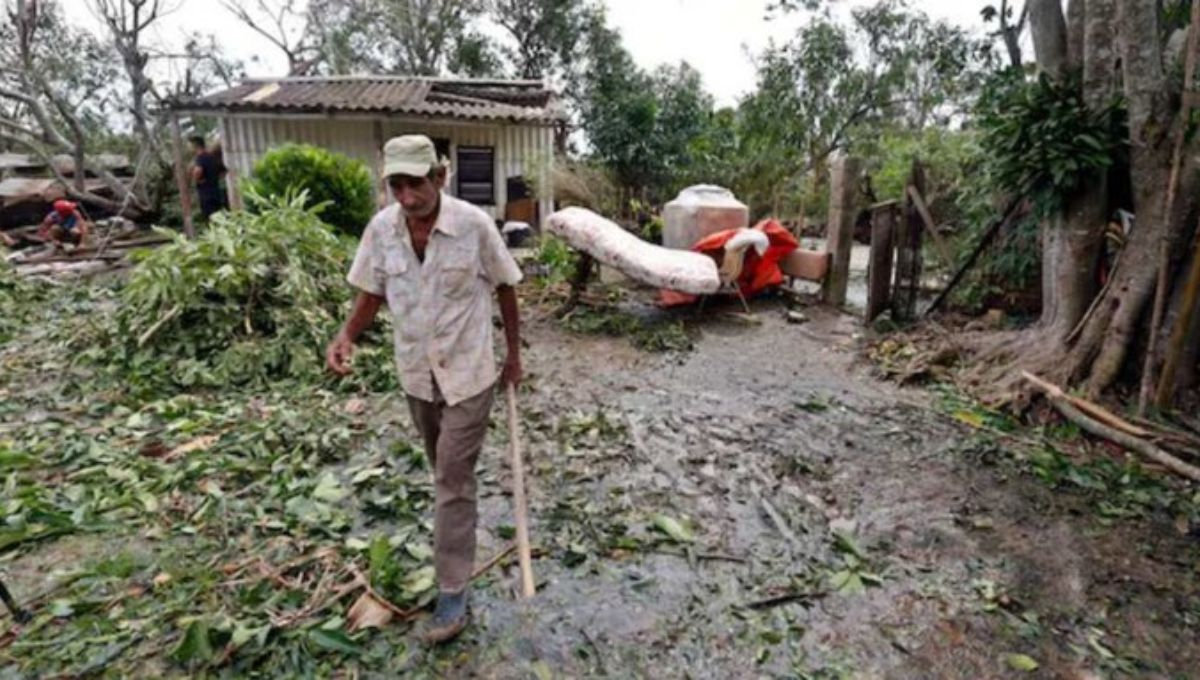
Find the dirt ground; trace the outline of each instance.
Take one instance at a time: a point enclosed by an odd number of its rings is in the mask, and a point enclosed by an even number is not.
[[[694,352],[679,356],[650,355],[631,348],[625,339],[567,336],[549,321],[529,323],[526,366],[531,378],[523,401],[534,541],[547,555],[534,561],[540,592],[529,604],[513,604],[514,567],[475,596],[476,626],[456,644],[413,657],[409,671],[483,677],[791,677],[808,678],[1195,677],[1200,664],[1200,540],[1179,534],[1166,517],[1105,523],[1090,509],[1096,499],[1047,487],[933,408],[931,394],[877,382],[855,358],[857,323],[833,312],[810,309],[810,324],[787,325],[781,305],[765,301],[754,308],[760,326],[733,318],[705,323]],[[498,432],[482,464],[484,511],[481,556],[504,543],[494,536],[509,517],[502,432]],[[650,527],[660,513],[694,528],[694,543],[672,541]],[[1036,660],[1038,670],[1016,670]],[[639,538],[623,550],[621,538]]]
[[[781,302],[755,302],[753,322],[714,307],[691,326],[696,341],[692,352],[656,354],[636,349],[627,338],[571,334],[539,311],[528,312],[522,411],[538,595],[526,603],[514,599],[517,575],[513,559],[488,574],[474,590],[475,624],[457,642],[431,651],[419,646],[412,631],[384,677],[939,678],[1189,678],[1200,668],[1200,539],[1165,514],[1109,520],[1095,512],[1097,495],[1052,488],[1028,473],[1012,455],[938,409],[934,392],[877,381],[860,357],[861,328],[854,318],[820,308],[805,308],[809,323],[789,325]],[[509,543],[511,519],[503,411],[499,403],[481,466],[480,562]],[[10,582],[23,592],[38,592],[52,568],[98,550],[94,537],[66,537],[9,563]],[[371,403],[384,439],[414,439],[398,397]],[[371,441],[369,448],[384,451],[389,442]]]

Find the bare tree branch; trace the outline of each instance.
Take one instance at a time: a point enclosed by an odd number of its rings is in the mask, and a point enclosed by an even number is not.
[[[92,0],[94,10],[107,26],[115,49],[121,57],[126,74],[131,84],[131,103],[129,111],[134,120],[135,131],[142,142],[157,150],[160,144],[149,132],[149,114],[146,102],[147,95],[158,99],[153,83],[146,74],[147,54],[142,51],[142,34],[160,17],[161,0]]]
[[[1009,24],[1009,8],[1008,0],[1002,0],[999,13],[1000,34],[1009,56],[1010,62],[1013,67],[1020,67],[1023,60],[1022,53],[1019,41],[1028,13],[1028,1],[1023,4],[1019,19],[1015,26]]]
[[[1,139],[28,149],[44,161],[72,197],[110,209],[118,209],[130,205],[140,212],[151,207],[137,178],[130,187],[88,155],[88,133],[78,106],[72,102],[70,92],[81,90],[85,98],[108,85],[85,81],[72,91],[50,81],[54,76],[35,49],[39,44],[38,25],[54,25],[39,21],[37,0],[16,0],[7,17],[16,40],[4,46],[10,84],[0,86],[0,99],[15,104],[0,122]],[[135,28],[139,35],[114,35],[112,39],[123,56],[137,55],[140,34],[160,15],[160,0],[93,0],[94,6],[105,13],[110,30],[120,26]],[[137,73],[130,73],[136,98],[133,111],[142,125],[143,149],[153,148],[153,140],[146,121],[145,95],[153,89],[143,71],[139,82]],[[104,183],[120,203],[88,190],[86,178],[88,171]],[[74,162],[74,179],[70,179],[52,162],[55,153],[69,154]]]
[[[302,14],[296,10],[295,0],[280,0],[274,11],[266,0],[256,0],[257,13],[262,16],[257,17],[248,10],[243,2],[236,0],[221,0],[221,5],[245,25],[263,37],[282,52],[288,60],[288,75],[302,75],[307,72],[321,60],[320,44],[313,44],[312,17],[305,14],[304,24],[295,40],[291,38],[286,24],[288,17],[298,17]],[[274,26],[263,26],[268,23]]]

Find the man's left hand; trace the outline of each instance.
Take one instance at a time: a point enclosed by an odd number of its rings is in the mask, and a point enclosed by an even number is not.
[[[511,357],[505,361],[502,371],[502,383],[506,386],[511,383],[514,387],[519,386],[523,376],[523,370],[519,357]]]

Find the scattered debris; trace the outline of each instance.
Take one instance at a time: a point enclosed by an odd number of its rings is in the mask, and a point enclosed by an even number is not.
[[[562,327],[596,313],[587,300],[564,322],[531,314],[528,365],[537,369],[522,397],[523,441],[528,447],[530,516],[543,604],[515,613],[511,602],[517,581],[502,456],[480,456],[480,555],[472,601],[483,622],[446,651],[417,653],[411,627],[436,595],[428,519],[433,507],[427,462],[408,429],[396,391],[363,378],[336,383],[314,373],[261,372],[252,380],[182,390],[175,379],[210,370],[260,371],[273,347],[258,321],[231,315],[218,332],[246,343],[246,354],[201,363],[179,360],[170,343],[202,330],[179,324],[189,301],[170,297],[139,317],[120,344],[137,358],[114,356],[103,335],[121,314],[115,285],[45,285],[0,270],[0,471],[0,541],[7,583],[35,617],[30,627],[0,619],[0,665],[21,676],[329,675],[635,675],[650,662],[697,675],[850,677],[861,675],[923,676],[945,658],[938,641],[955,634],[954,658],[971,677],[1006,672],[1004,654],[1063,642],[1093,656],[1141,656],[1125,673],[1133,676],[1152,662],[1177,675],[1196,665],[1195,650],[1180,642],[1196,610],[1191,535],[1200,520],[1191,492],[1176,495],[1102,444],[1076,452],[1049,438],[1070,424],[1017,435],[1001,416],[933,391],[944,416],[852,371],[850,353],[822,354],[829,337],[846,337],[820,314],[803,329],[788,329],[782,307],[763,300],[760,329],[691,340],[692,354],[661,359],[630,350],[624,337],[578,339]],[[374,338],[360,349],[366,375],[389,376],[386,339]],[[633,317],[628,332],[682,322],[623,302],[616,309]],[[1193,434],[1182,424],[1168,432],[1131,420],[1166,449],[1178,451]],[[1126,544],[1170,559],[1103,560]],[[1040,623],[1026,605],[1044,601],[1062,608],[1062,616]],[[488,431],[488,453],[503,450],[504,424]],[[532,282],[520,291],[532,303],[545,291]],[[1077,582],[1084,592],[1064,599],[1058,591]],[[1094,635],[1098,610],[1110,632]],[[1001,636],[1011,626],[1021,634],[1020,644]],[[1130,577],[1157,587],[1128,589]],[[991,580],[986,598],[972,584]],[[1130,636],[1131,620],[1148,634]]]
[[[925,335],[920,338],[896,334],[887,337],[871,346],[867,351],[868,356],[874,364],[881,377],[892,380],[902,385],[912,384],[928,381],[953,381],[951,372],[961,358],[961,350],[944,335]]]

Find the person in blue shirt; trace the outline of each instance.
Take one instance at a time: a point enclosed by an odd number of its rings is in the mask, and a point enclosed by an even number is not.
[[[59,200],[54,202],[52,211],[43,220],[38,233],[43,241],[49,240],[56,244],[72,243],[80,246],[90,231],[90,225],[81,214],[76,203],[65,200]]]

